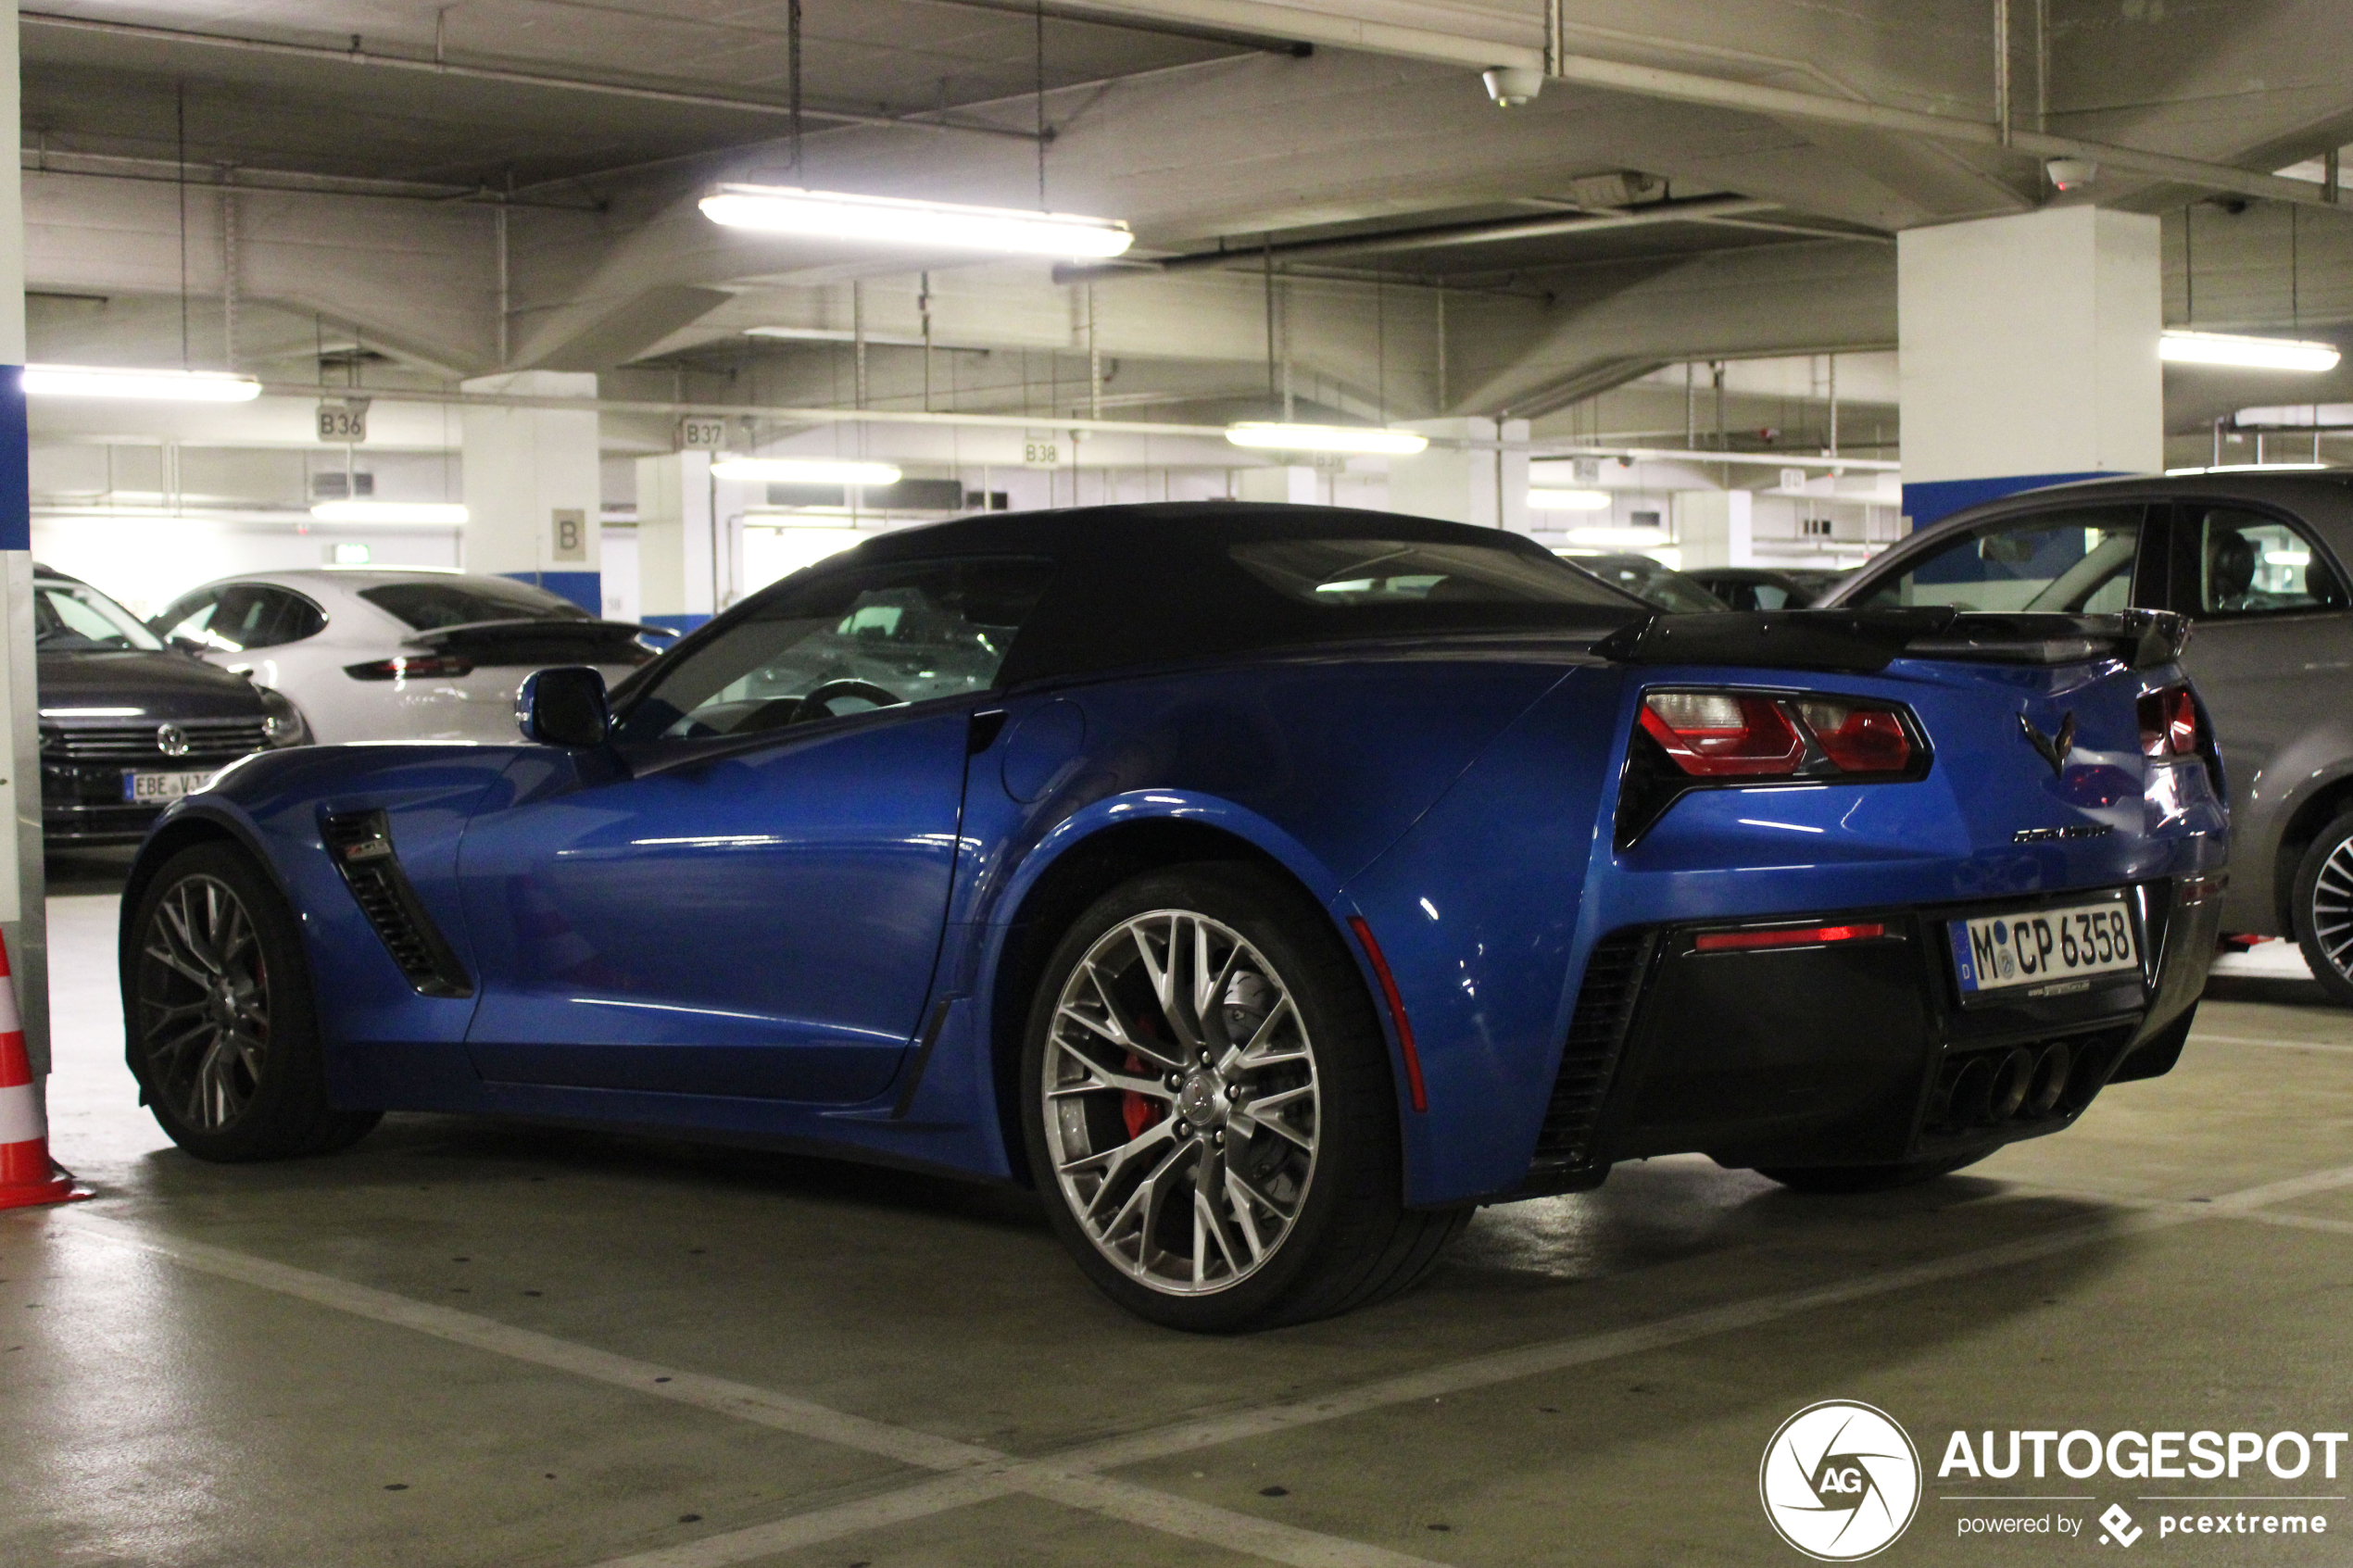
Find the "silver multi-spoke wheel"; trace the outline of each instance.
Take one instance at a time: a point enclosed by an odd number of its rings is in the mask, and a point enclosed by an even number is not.
[[[2309,916],[2313,938],[2323,958],[2340,979],[2353,983],[2353,838],[2338,842],[2321,864],[2309,893]]]
[[[162,895],[143,935],[143,959],[137,1022],[153,1089],[191,1128],[210,1132],[229,1126],[248,1107],[260,1082],[271,1049],[271,1002],[268,966],[252,915],[235,891],[216,877],[198,874],[181,879]]]
[[[1137,914],[1115,924],[1088,947],[1061,986],[1048,1034],[1040,1083],[1045,1138],[1063,1197],[1093,1246],[1120,1271],[1156,1292],[1198,1296],[1224,1290],[1249,1277],[1276,1254],[1302,1211],[1315,1172],[1320,1114],[1316,1052],[1290,987],[1272,964],[1233,928],[1196,912],[1168,908]]]

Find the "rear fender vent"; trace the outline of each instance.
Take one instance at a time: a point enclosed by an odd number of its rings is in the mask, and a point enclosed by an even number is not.
[[[456,953],[435,926],[399,864],[394,849],[386,812],[381,809],[326,816],[321,835],[328,852],[366,918],[409,984],[422,996],[462,999],[473,995],[473,986]]]
[[[1530,1177],[1578,1170],[1592,1162],[1601,1116],[1655,943],[1654,931],[1638,928],[1609,934],[1594,946],[1579,987],[1578,1000],[1531,1165]]]

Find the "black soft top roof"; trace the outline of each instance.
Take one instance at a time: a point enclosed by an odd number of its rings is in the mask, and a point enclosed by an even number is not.
[[[1596,591],[1592,604],[1432,602],[1334,608],[1304,604],[1283,595],[1234,562],[1231,548],[1246,542],[1332,538],[1396,540],[1497,549],[1558,565],[1557,558],[1532,540],[1504,531],[1356,508],[1202,502],[1120,506],[975,516],[880,534],[813,569],[819,575],[895,562],[991,557],[1032,557],[1056,562],[1056,576],[1000,672],[1004,684],[1331,641],[1543,630],[1603,633],[1643,619],[1649,607],[1579,572]]]

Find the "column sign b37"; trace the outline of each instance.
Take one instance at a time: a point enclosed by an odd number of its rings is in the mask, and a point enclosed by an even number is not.
[[[726,445],[728,422],[724,418],[686,416],[678,420],[676,430],[676,449],[685,452],[723,450]]]
[[[363,444],[367,438],[367,418],[370,403],[368,399],[359,398],[337,401],[321,401],[317,409],[318,439],[322,444],[351,445]]]

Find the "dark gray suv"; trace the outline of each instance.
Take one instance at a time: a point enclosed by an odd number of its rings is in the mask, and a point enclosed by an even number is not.
[[[2183,663],[2212,719],[2228,779],[2233,843],[2221,925],[2226,932],[2295,936],[2321,983],[2341,1001],[2353,1006],[2353,471],[2302,471],[2099,481],[2021,493],[1943,520],[1874,560],[1825,603],[1846,606],[1953,605],[1978,610],[2108,611],[2134,607],[2180,610],[2196,623]]]

